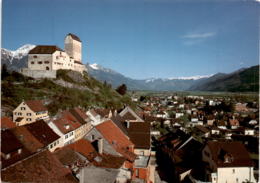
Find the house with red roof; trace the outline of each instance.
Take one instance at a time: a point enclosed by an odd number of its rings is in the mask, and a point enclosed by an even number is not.
[[[70,144],[84,137],[92,127],[91,123],[88,117],[81,109],[77,108],[73,108],[73,109],[62,111],[57,119],[55,119],[48,123],[49,127],[53,129],[61,138],[60,148],[61,147]]]
[[[86,134],[85,139],[89,140],[95,148],[99,153],[100,154],[109,154],[115,156],[124,157],[127,161],[125,162],[123,167],[127,169],[133,169],[133,164],[136,157],[134,153],[134,145],[131,141],[129,137],[125,134],[119,128],[113,121],[109,120],[108,120],[91,129],[87,135]]]
[[[18,162],[12,166],[6,167],[8,168],[1,169],[1,180],[5,182],[54,182],[73,183],[77,183],[78,181],[72,174],[70,170],[62,165],[56,157],[47,150],[45,150],[37,153],[31,156],[30,157]]]
[[[243,144],[239,142],[229,142],[209,141],[204,148],[202,152],[202,158],[206,165],[206,175],[208,176],[208,180],[213,183],[239,182],[251,182],[255,183],[256,181],[254,176],[253,163],[250,158],[249,154]]]
[[[45,120],[49,119],[48,111],[46,107],[44,106],[43,101],[39,100],[28,100],[26,101],[22,101],[16,108],[13,112],[13,121],[17,124],[15,125],[19,126],[35,122],[36,120],[40,120],[41,119]]]

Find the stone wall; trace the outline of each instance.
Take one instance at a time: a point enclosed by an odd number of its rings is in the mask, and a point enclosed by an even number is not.
[[[21,69],[20,73],[21,71],[22,74],[36,79],[41,78],[56,78],[56,70],[48,70],[50,71],[44,70],[30,70],[26,68],[22,69]]]

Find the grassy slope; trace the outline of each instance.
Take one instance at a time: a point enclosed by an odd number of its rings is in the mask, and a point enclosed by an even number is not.
[[[98,107],[113,108],[117,109],[121,108],[125,105],[129,105],[134,107],[134,105],[131,101],[130,97],[126,95],[125,96],[121,96],[116,92],[111,87],[100,82],[88,76],[86,73],[82,76],[78,73],[72,71],[68,71],[60,70],[58,72],[58,76],[56,80],[46,79],[36,80],[31,80],[18,74],[15,76],[11,75],[5,78],[2,82],[2,106],[10,109],[8,112],[16,107],[22,100],[41,99],[46,99],[50,102],[47,106],[49,111],[52,115],[56,113],[59,109],[65,109],[69,107],[80,106],[85,107],[83,108]],[[62,80],[68,82],[66,83],[74,84],[74,88],[63,87],[63,86],[56,84],[57,80]],[[84,87],[89,89],[86,90],[78,89]]]

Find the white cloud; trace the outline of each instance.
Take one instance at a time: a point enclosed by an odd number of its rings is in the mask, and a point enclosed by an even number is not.
[[[197,33],[187,34],[183,36],[182,37],[182,38],[193,39],[200,39],[212,37],[216,35],[216,32],[207,32],[205,33]]]

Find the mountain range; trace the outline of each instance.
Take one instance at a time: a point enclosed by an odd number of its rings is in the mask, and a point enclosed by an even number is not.
[[[141,90],[164,91],[222,91],[241,92],[245,92],[249,91],[256,92],[259,90],[259,66],[253,66],[249,68],[243,68],[231,73],[218,73],[213,75],[205,76],[182,77],[174,78],[168,78],[166,79],[160,78],[140,79],[140,80],[127,77],[111,69],[102,66],[95,63],[96,64],[86,64],[87,69],[89,74],[96,79],[104,82],[105,81],[115,87],[119,86],[123,83],[127,85],[128,89],[133,90]],[[24,67],[27,67],[28,52],[36,46],[28,44],[23,46],[15,51],[11,51],[3,48],[1,50],[1,63],[6,65],[8,69],[13,70],[18,70]]]

